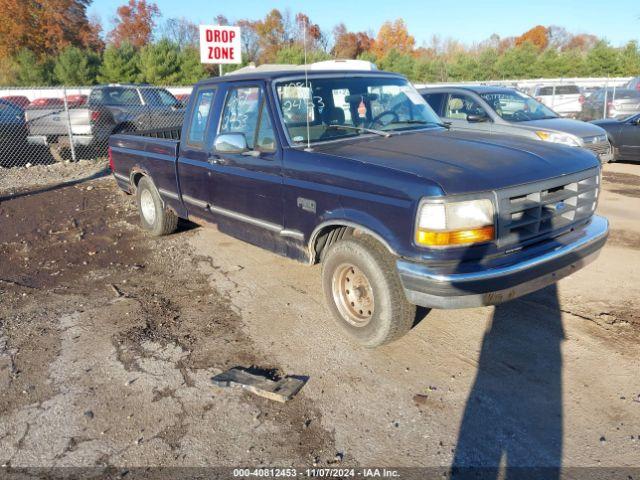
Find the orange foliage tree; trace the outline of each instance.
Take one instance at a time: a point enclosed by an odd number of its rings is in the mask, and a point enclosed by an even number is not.
[[[98,22],[93,22],[88,19],[86,10],[91,0],[41,0],[37,2],[21,0],[0,0],[0,58],[8,58],[25,48],[31,50],[40,58],[51,55],[55,55],[66,47],[71,45],[94,50],[101,50],[104,46],[99,36],[101,28]]]
[[[519,46],[527,42],[531,43],[537,47],[541,51],[545,49],[549,45],[549,40],[548,29],[543,26],[539,25],[534,27],[515,39],[515,45]]]
[[[129,0],[128,3],[121,6],[117,9],[117,15],[115,19],[115,27],[108,35],[108,41],[118,47],[123,43],[127,43],[132,45],[137,48],[143,47],[151,41],[154,28],[156,24],[156,20],[160,15],[160,11],[158,7],[155,3],[149,3],[145,0]]]
[[[409,34],[406,24],[402,19],[397,19],[393,22],[387,21],[380,28],[372,49],[374,54],[379,58],[384,57],[390,50],[394,49],[400,53],[411,53],[415,45],[415,38]]]
[[[334,39],[334,45],[332,51],[333,55],[338,58],[356,58],[363,53],[368,51],[372,48],[374,41],[366,32],[349,32],[343,22],[335,27],[333,31]]]

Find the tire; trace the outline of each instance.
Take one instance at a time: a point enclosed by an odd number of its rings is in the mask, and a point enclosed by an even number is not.
[[[415,320],[416,307],[408,302],[396,269],[393,256],[381,244],[371,237],[364,236],[358,237],[352,236],[345,238],[330,246],[325,255],[322,267],[322,282],[326,301],[336,322],[355,342],[370,348],[384,345],[405,335],[412,327]]]
[[[176,230],[178,221],[178,216],[172,211],[164,207],[159,194],[153,182],[150,178],[145,176],[139,180],[136,193],[137,204],[142,227],[156,237],[171,234]]]

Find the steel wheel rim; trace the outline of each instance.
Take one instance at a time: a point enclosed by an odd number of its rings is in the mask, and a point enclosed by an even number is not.
[[[151,193],[146,189],[141,192],[140,201],[142,214],[146,222],[151,225],[155,224],[156,214],[155,203]]]
[[[354,265],[345,263],[340,265],[334,272],[332,279],[332,289],[333,299],[343,319],[355,327],[364,327],[370,322],[374,312],[374,295],[372,286],[365,274],[359,268]]]

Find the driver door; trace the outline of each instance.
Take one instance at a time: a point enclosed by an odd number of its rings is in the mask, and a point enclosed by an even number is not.
[[[491,128],[492,122],[490,117],[484,107],[470,95],[462,93],[450,93],[445,102],[443,116],[446,121],[451,123],[452,129],[479,132],[491,133]],[[483,116],[487,119],[484,121],[468,121],[469,116]]]
[[[245,135],[248,151],[241,153],[222,153],[215,150],[215,140],[209,147],[209,162],[211,166],[211,176],[209,180],[213,197],[212,213],[218,215],[221,221],[228,220],[228,224],[234,224],[237,228],[234,234],[240,237],[246,237],[249,242],[262,244],[267,236],[277,239],[283,224],[283,202],[282,153],[273,126],[273,115],[262,84],[235,82],[227,88],[216,135],[233,133]]]
[[[640,115],[636,115],[635,117],[625,122],[621,125],[619,135],[620,141],[619,150],[620,156],[627,160],[633,160],[637,161],[640,160],[640,122]]]

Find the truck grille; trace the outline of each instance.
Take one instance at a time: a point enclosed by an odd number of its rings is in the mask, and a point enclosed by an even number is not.
[[[504,246],[523,243],[535,238],[552,236],[556,232],[563,231],[580,222],[586,220],[592,216],[596,208],[600,185],[599,171],[596,169],[531,185],[527,185],[498,191],[498,244]]]
[[[599,156],[603,155],[607,155],[611,153],[611,146],[605,134],[600,136],[588,137],[583,138],[584,148],[589,150],[593,152]]]

